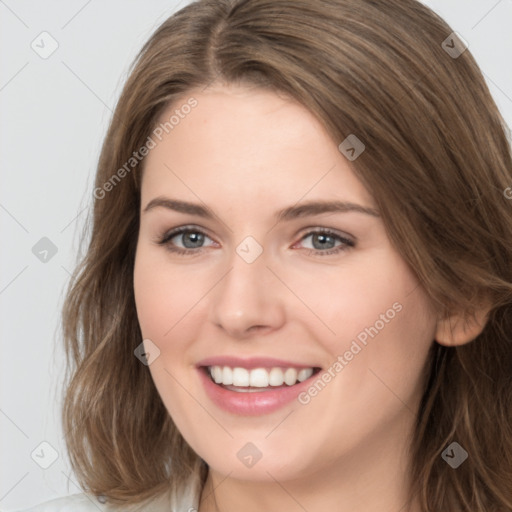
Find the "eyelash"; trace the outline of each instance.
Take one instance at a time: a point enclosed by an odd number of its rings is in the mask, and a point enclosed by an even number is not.
[[[157,244],[163,246],[172,253],[185,256],[192,256],[201,253],[204,248],[188,249],[183,249],[175,246],[170,243],[171,239],[179,235],[187,233],[200,233],[206,237],[210,238],[203,230],[190,226],[184,226],[165,233],[158,237]],[[315,255],[324,256],[337,254],[348,249],[355,247],[355,242],[352,240],[343,236],[336,232],[325,228],[318,228],[307,232],[300,240],[303,240],[314,234],[320,234],[330,236],[342,242],[342,244],[336,247],[323,251],[312,249],[307,249],[315,254]]]

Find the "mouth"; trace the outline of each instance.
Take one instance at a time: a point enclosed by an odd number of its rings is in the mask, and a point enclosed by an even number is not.
[[[318,367],[311,367],[301,368],[276,366],[272,367],[262,367],[250,369],[248,368],[213,365],[200,367],[210,379],[214,383],[219,386],[230,391],[242,393],[261,392],[266,392],[283,388],[289,388],[307,380],[318,373],[321,369]]]
[[[196,367],[206,395],[213,405],[228,413],[244,416],[252,416],[268,414],[280,409],[296,400],[299,394],[308,388],[317,374],[321,371],[321,367],[298,364],[270,358],[254,358],[247,360],[231,357],[219,357],[202,361]]]

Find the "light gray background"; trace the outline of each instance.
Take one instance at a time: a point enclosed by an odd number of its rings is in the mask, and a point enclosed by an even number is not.
[[[52,1],[0,0],[0,33],[2,52],[0,67],[0,153],[1,163],[0,220],[1,233],[0,292],[2,356],[0,360],[0,427],[1,431],[0,508],[5,511],[27,507],[44,500],[79,492],[67,460],[60,423],[60,387],[64,370],[60,334],[60,314],[64,290],[76,261],[79,237],[92,201],[93,178],[102,140],[129,67],[138,50],[160,23],[190,0],[121,1],[75,0],[64,2]],[[469,44],[469,48],[482,68],[491,91],[508,124],[512,126],[512,0],[430,0],[424,2],[442,16]],[[41,58],[31,47],[32,40],[41,46],[39,35],[46,30],[58,43],[58,49],[47,59]],[[32,247],[43,237],[48,237],[57,248],[57,253],[44,264],[33,254]],[[52,449],[40,445],[44,440],[58,452],[58,459],[44,470],[30,456],[37,447],[34,458],[40,462],[51,461]]]

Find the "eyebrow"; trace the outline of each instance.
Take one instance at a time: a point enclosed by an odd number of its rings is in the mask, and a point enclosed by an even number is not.
[[[351,202],[341,201],[310,201],[301,204],[291,206],[276,212],[275,217],[277,222],[285,221],[308,216],[318,215],[326,213],[337,213],[354,212],[366,214],[375,217],[380,217],[380,213],[376,209],[359,205]],[[182,213],[194,215],[204,218],[213,220],[214,216],[209,209],[199,204],[159,196],[151,200],[144,209],[143,214],[158,207],[162,207],[171,210]]]

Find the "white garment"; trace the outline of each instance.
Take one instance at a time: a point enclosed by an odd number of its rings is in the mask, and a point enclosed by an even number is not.
[[[19,512],[91,512],[106,511],[105,504],[101,504],[96,497],[83,493],[67,496],[53,499],[43,502],[25,510]]]
[[[144,510],[144,512],[197,512],[199,500],[199,497],[191,487],[173,506],[167,495],[159,497],[151,501],[129,507],[119,509],[115,509],[107,503],[101,503],[96,496],[84,493],[76,494],[46,501],[19,512],[111,512],[114,510],[121,512],[128,512]]]

